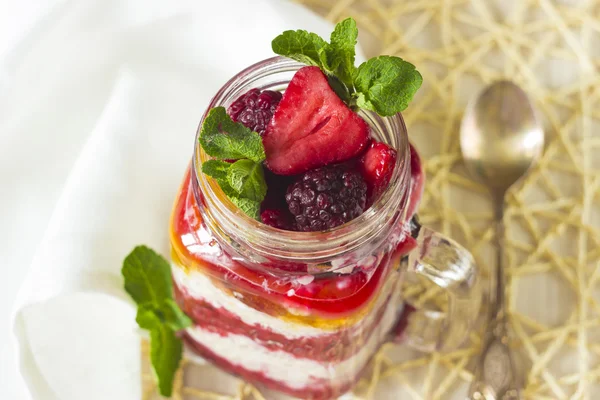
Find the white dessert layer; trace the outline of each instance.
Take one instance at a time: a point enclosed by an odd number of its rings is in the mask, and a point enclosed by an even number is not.
[[[337,363],[329,363],[296,357],[287,352],[278,350],[269,350],[245,335],[232,335],[225,336],[205,330],[198,326],[186,329],[192,339],[208,348],[219,357],[227,360],[231,363],[250,371],[260,372],[272,379],[283,383],[293,389],[302,389],[312,384],[316,380],[330,380],[340,385],[354,379],[385,339],[398,318],[398,312],[402,305],[400,291],[396,290],[392,296],[379,324],[375,327],[367,341],[352,357]]]
[[[172,267],[173,279],[178,286],[186,290],[187,294],[195,299],[204,301],[216,308],[223,308],[235,315],[239,316],[242,321],[248,325],[258,325],[285,336],[290,339],[305,337],[313,337],[332,333],[332,331],[284,320],[260,311],[247,305],[235,296],[244,296],[240,293],[231,296],[213,284],[207,276],[197,271],[188,271],[174,263]],[[399,296],[400,289],[391,287],[398,281],[392,278],[381,289],[376,302],[370,313],[361,323],[367,325],[375,317],[382,304],[387,298],[390,290],[394,290]],[[401,304],[394,306],[391,304],[400,304],[400,300],[389,302],[394,314],[400,311]]]
[[[235,297],[228,294],[214,285],[208,277],[200,272],[194,271],[187,272],[177,265],[172,265],[172,273],[175,283],[180,287],[185,289],[188,295],[196,299],[204,301],[216,308],[223,308],[228,311],[237,316],[245,323],[249,325],[259,325],[284,335],[289,338],[293,338],[311,336],[316,336],[328,333],[328,331],[306,325],[302,325],[280,319],[257,310],[247,305]],[[243,296],[239,292],[236,296]]]

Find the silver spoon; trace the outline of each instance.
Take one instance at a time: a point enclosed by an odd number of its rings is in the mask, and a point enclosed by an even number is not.
[[[491,292],[491,303],[487,328],[481,354],[475,369],[475,379],[471,385],[468,398],[474,400],[497,400],[520,399],[521,382],[516,371],[512,352],[508,345],[505,293],[504,254],[503,250],[504,238],[504,198],[508,189],[527,172],[530,167],[540,156],[544,142],[544,134],[533,107],[525,92],[513,83],[506,81],[500,81],[489,86],[468,106],[462,121],[460,133],[460,144],[466,166],[470,173],[488,187],[494,200],[495,226],[496,269]]]

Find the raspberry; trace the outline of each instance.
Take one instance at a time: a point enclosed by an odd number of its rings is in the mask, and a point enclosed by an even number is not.
[[[298,231],[317,231],[330,229],[343,224],[357,217],[364,211],[366,204],[367,185],[359,172],[343,164],[318,168],[304,173],[299,180],[288,187],[285,198],[291,213],[295,218]]]
[[[271,209],[267,209],[261,212],[261,221],[265,224],[275,228],[286,230],[293,230],[293,224],[288,216],[287,210]]]
[[[231,104],[228,109],[228,113],[233,121],[242,123],[245,126],[261,135],[263,135],[283,95],[279,92],[269,90],[261,91],[255,88],[242,95]]]

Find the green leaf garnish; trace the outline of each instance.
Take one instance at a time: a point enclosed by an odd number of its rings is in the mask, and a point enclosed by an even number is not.
[[[308,65],[321,66],[323,63],[321,58],[325,57],[323,51],[328,46],[327,42],[315,33],[310,33],[304,30],[297,30],[295,31],[289,30],[284,32],[272,41],[272,48],[275,53],[282,55]]]
[[[233,122],[227,113],[224,107],[216,107],[210,110],[202,125],[200,136],[200,142],[205,152],[212,157],[223,160],[234,160],[247,158],[257,162],[262,162],[265,158],[265,154],[264,149],[260,135],[252,131],[240,123]]]
[[[230,200],[246,214],[252,218],[257,219],[259,218],[259,214],[260,206],[261,202],[255,201],[245,198],[234,196],[229,196]]]
[[[357,105],[363,108],[374,111],[383,116],[390,116],[406,109],[422,82],[422,77],[413,65],[397,57],[381,56],[369,60],[359,66],[355,80],[355,85],[358,93],[357,98]],[[399,86],[406,89],[402,91],[398,91]]]
[[[223,161],[217,160],[206,160],[202,165],[202,172],[207,175],[208,175],[219,181],[223,180],[226,181],[229,168],[231,167],[231,163]]]
[[[149,248],[143,246],[139,246],[134,249],[125,259],[123,264],[122,271],[125,283],[125,289],[128,293],[138,305],[149,304],[159,306],[164,299],[169,299],[173,297],[170,267],[169,263],[165,259]]]
[[[390,116],[405,110],[422,83],[422,77],[412,64],[393,56],[382,56],[370,59],[356,68],[354,64],[355,60],[355,49],[358,33],[355,21],[350,17],[336,25],[328,43],[317,35],[306,31],[287,31],[272,40],[272,48],[275,53],[311,65],[316,65],[328,76],[330,85],[340,98],[353,108],[357,106],[377,113],[383,116]]]
[[[208,114],[203,123],[200,134],[200,143],[207,154],[215,158],[204,162],[202,166],[202,172],[215,179],[227,197],[246,214],[255,219],[259,218],[260,204],[266,195],[267,189],[262,162],[265,158],[264,148],[259,134],[250,130],[240,123],[233,122],[227,113],[224,107],[214,107]]]
[[[138,306],[138,311],[136,317],[136,321],[142,329],[152,330],[160,325],[165,324],[175,331],[178,331],[184,329],[190,325],[190,319],[186,316],[173,299],[165,299],[163,303],[158,307],[152,304],[143,304]]]
[[[239,197],[255,201],[262,201],[266,195],[267,191],[262,164],[253,161],[248,159],[242,159],[231,165],[227,173],[227,180],[231,187],[238,193]]]
[[[261,201],[257,201],[246,198],[242,198],[237,191],[232,188],[227,180],[227,176],[226,178],[220,179],[216,178],[216,180],[226,196],[239,208],[246,214],[252,218],[257,219],[259,218],[259,213],[260,205]],[[230,162],[226,164],[231,165]]]
[[[173,290],[169,262],[160,255],[146,246],[138,246],[125,258],[122,268],[125,289],[138,306],[136,321],[141,328],[150,331],[151,361],[154,373],[156,377],[161,395],[168,397],[172,394],[173,380],[182,357],[183,347],[181,339],[176,336],[176,332],[190,326],[192,322],[177,305],[173,298]]]
[[[154,373],[158,383],[160,394],[169,398],[172,393],[174,377],[182,358],[183,348],[182,340],[176,336],[175,332],[166,325],[162,325],[150,331],[151,343],[150,355]]]
[[[334,30],[331,35],[330,42],[327,51],[327,60],[328,68],[339,80],[347,85],[351,86],[353,81],[354,75],[356,70],[355,63],[355,47],[357,42],[358,32],[355,21],[351,18],[348,18],[336,25]]]

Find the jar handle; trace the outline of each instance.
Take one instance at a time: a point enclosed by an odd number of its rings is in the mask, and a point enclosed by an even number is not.
[[[407,271],[423,276],[444,290],[448,298],[448,311],[444,312],[410,307],[405,311],[406,315],[401,319],[406,326],[402,329],[396,329],[398,335],[394,340],[407,342],[410,346],[423,351],[445,351],[456,348],[462,344],[478,318],[481,302],[482,293],[476,266],[472,255],[464,248],[452,240],[428,228],[419,226],[416,239],[419,246],[408,255]]]

